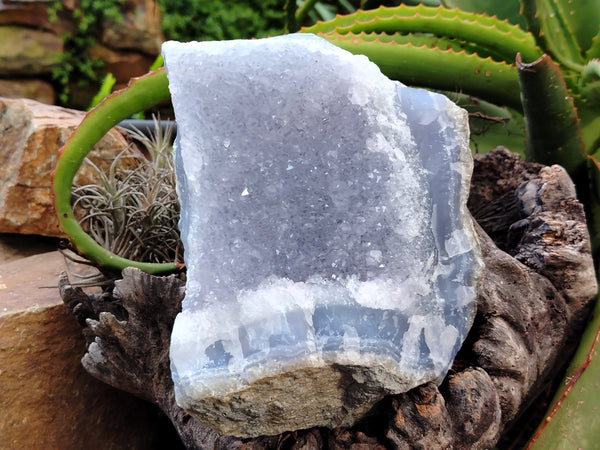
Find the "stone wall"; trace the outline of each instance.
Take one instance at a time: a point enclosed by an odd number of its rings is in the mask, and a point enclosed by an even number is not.
[[[79,0],[62,0],[64,10],[56,21],[51,21],[46,10],[51,2],[40,0],[0,0],[0,97],[18,98],[22,97],[34,99],[44,103],[52,104],[56,102],[57,94],[52,83],[51,72],[58,65],[65,48],[61,35],[73,32],[76,26],[71,14],[79,7]],[[125,0],[121,6],[123,20],[118,22],[106,21],[97,36],[96,45],[90,49],[90,56],[105,63],[102,73],[113,73],[117,80],[117,87],[123,86],[130,78],[146,73],[160,51],[160,46],[164,38],[161,31],[160,10],[155,0]],[[91,86],[88,95],[79,96],[81,103],[73,106],[85,108],[90,97],[99,87]]]

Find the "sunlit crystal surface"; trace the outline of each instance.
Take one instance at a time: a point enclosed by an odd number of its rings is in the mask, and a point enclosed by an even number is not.
[[[170,350],[177,402],[187,408],[197,399],[241,390],[262,378],[303,367],[333,364],[383,367],[393,382],[390,391],[406,390],[429,380],[441,381],[472,324],[480,262],[466,202],[472,165],[468,145],[467,114],[443,96],[403,86],[386,78],[375,65],[311,35],[291,35],[263,40],[191,43],[166,42],[163,51],[178,127],[176,150],[177,180],[182,213],[180,227],[185,248],[187,282],[183,310],[175,321]]]

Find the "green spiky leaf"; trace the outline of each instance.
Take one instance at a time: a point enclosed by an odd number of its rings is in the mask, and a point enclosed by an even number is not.
[[[322,35],[334,33],[338,34],[378,33],[429,34],[469,42],[476,47],[481,47],[485,51],[500,55],[498,60],[512,63],[517,53],[521,53],[526,60],[535,60],[543,54],[536,46],[533,37],[516,26],[492,17],[458,10],[449,10],[442,7],[434,8],[421,5],[414,7],[401,5],[393,8],[381,7],[375,10],[359,11],[353,14],[337,17],[329,22],[320,22],[311,27],[304,28],[300,31]]]
[[[566,169],[577,185],[580,198],[587,189],[587,183],[586,158],[577,113],[559,68],[548,55],[544,56],[531,64],[525,64],[517,57],[517,65],[522,94],[524,112],[527,119],[527,156],[529,160],[548,165],[555,164],[560,164]]]
[[[574,23],[570,19],[573,4],[576,0],[523,0],[523,10],[533,33],[537,34],[539,45],[554,58],[569,69],[579,72],[582,68],[584,61],[581,48],[575,35]],[[531,61],[524,57],[526,61]]]
[[[519,111],[521,104],[518,79],[515,66],[494,61],[490,58],[484,59],[476,55],[435,48],[417,47],[411,44],[402,44],[380,41],[377,36],[361,34],[357,35],[349,34],[342,35],[332,34],[320,35],[332,43],[353,53],[366,55],[370,60],[379,66],[383,73],[389,77],[410,85],[449,91],[457,91],[482,98],[492,103],[509,106]]]
[[[568,368],[564,384],[557,393],[549,415],[544,421],[530,442],[527,450],[546,450],[597,449],[600,432],[600,388],[598,384],[600,377],[600,359],[597,354],[597,347],[600,329],[600,302],[596,301],[596,305],[591,321],[585,331],[577,351]],[[597,204],[594,209],[599,209]]]
[[[458,8],[467,12],[475,12],[481,14],[485,14],[496,17],[502,20],[507,20],[512,24],[520,26],[523,30],[527,30],[527,25],[523,17],[520,13],[520,4],[519,0],[508,0],[491,2],[488,0],[445,0],[446,7],[451,8]]]

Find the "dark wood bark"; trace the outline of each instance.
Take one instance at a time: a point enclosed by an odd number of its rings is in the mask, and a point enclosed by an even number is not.
[[[574,186],[562,168],[525,163],[503,149],[476,160],[469,207],[478,224],[477,232],[481,241],[485,268],[481,279],[475,323],[449,374],[440,386],[429,383],[403,394],[383,399],[364,420],[349,429],[310,429],[247,440],[221,436],[186,413],[175,404],[168,354],[171,330],[183,298],[184,276],[154,277],[134,269],[126,269],[112,292],[99,295],[87,295],[80,289],[71,286],[66,275],[60,281],[61,296],[83,328],[89,348],[82,362],[87,371],[104,382],[142,397],[158,405],[172,421],[186,447],[202,449],[334,449],[435,448],[480,449],[493,447],[503,432],[551,382],[571,354],[597,288],[583,208],[576,200]]]

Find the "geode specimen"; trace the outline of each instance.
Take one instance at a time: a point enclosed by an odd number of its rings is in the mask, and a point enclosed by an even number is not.
[[[166,42],[163,51],[178,127],[175,157],[182,214],[180,224],[188,273],[183,310],[176,318],[171,341],[171,366],[178,404],[223,434],[249,436],[319,426],[350,425],[386,394],[404,392],[423,383],[442,381],[471,326],[475,310],[476,287],[481,266],[478,248],[466,202],[472,168],[466,113],[443,96],[403,86],[386,78],[375,65],[311,35],[292,35],[261,40],[193,43]]]

